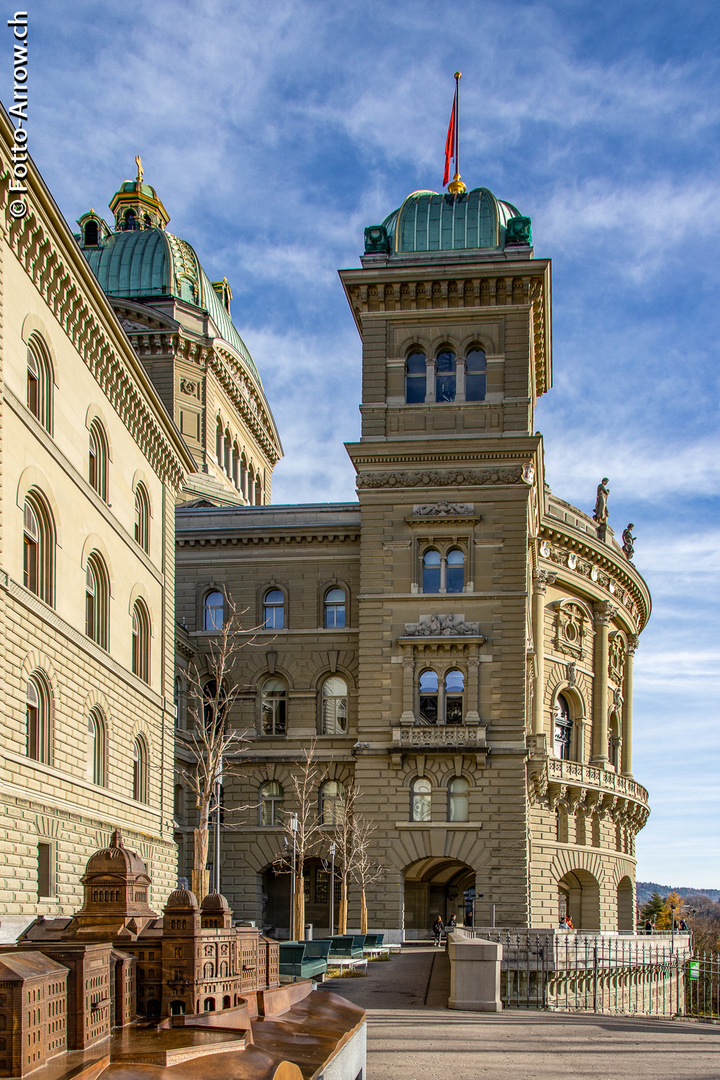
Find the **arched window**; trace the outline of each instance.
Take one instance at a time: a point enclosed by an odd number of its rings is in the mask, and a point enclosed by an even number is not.
[[[107,781],[106,768],[106,730],[103,716],[101,710],[96,707],[91,709],[88,718],[86,760],[86,776],[89,781],[99,786],[106,786]]]
[[[149,552],[149,523],[150,513],[148,496],[143,483],[138,483],[136,488],[135,497],[135,512],[134,535],[135,540],[145,552]]]
[[[324,628],[340,628],[346,626],[346,599],[344,589],[335,587],[328,590],[325,595],[324,602]]]
[[[264,608],[264,628],[278,630],[284,628],[284,606],[285,600],[283,592],[280,589],[274,588],[266,591],[263,604]]]
[[[268,781],[261,786],[260,793],[260,824],[264,826],[276,826],[282,823],[284,792],[282,785],[277,781]]]
[[[124,230],[129,231],[137,229],[137,218],[136,213],[130,209],[126,211],[124,218]]]
[[[240,461],[239,450],[237,442],[234,442],[232,449],[232,479],[235,487],[239,489],[240,485]]]
[[[468,811],[469,785],[467,780],[461,777],[453,777],[448,784],[448,796],[447,819],[450,822],[465,822],[469,820]]]
[[[332,676],[323,682],[321,696],[321,734],[334,735],[347,733],[347,697],[348,689],[345,680],[337,676]]]
[[[109,595],[108,576],[102,559],[97,552],[93,552],[88,556],[86,572],[85,609],[85,634],[104,649],[108,647],[108,619]]]
[[[23,585],[49,604],[53,604],[54,592],[55,537],[53,521],[46,503],[38,491],[31,491],[25,499],[23,522]]]
[[[52,750],[51,728],[52,724],[51,707],[51,697],[48,685],[41,673],[35,672],[29,677],[26,688],[26,752],[28,757],[45,764],[51,764]]]
[[[231,476],[231,462],[232,444],[229,429],[226,428],[224,435],[224,447],[223,462],[224,470],[228,476]]]
[[[472,349],[466,355],[465,397],[466,401],[484,401],[486,396],[486,382],[487,376],[486,353],[480,349]]]
[[[421,724],[436,724],[438,719],[438,697],[439,685],[437,672],[428,669],[420,674],[419,687],[419,715]]]
[[[53,386],[53,374],[50,359],[44,346],[39,338],[33,334],[28,344],[27,351],[27,404],[29,409],[47,431],[52,434],[53,426],[52,394]]]
[[[554,738],[555,756],[563,760],[569,760],[571,749],[572,727],[569,704],[563,695],[559,693],[554,710]]]
[[[448,672],[445,677],[445,721],[447,725],[462,724],[463,720],[463,709],[464,675],[462,671],[455,669]]]
[[[263,488],[261,475],[259,472],[256,477],[255,486],[255,497],[254,501],[255,505],[263,505]]]
[[[224,624],[224,597],[222,592],[215,590],[206,595],[204,603],[204,630],[208,632],[215,632],[221,630]]]
[[[446,558],[446,593],[460,593],[464,590],[465,560],[464,553],[458,548],[453,548],[448,551]]]
[[[138,736],[134,741],[132,763],[133,761],[133,799],[139,802],[148,803],[148,757],[147,744],[142,736]]]
[[[89,433],[88,474],[89,483],[105,502],[107,500],[108,443],[103,427],[96,417],[91,423]]]
[[[430,821],[431,817],[431,786],[430,781],[424,778],[418,778],[413,781],[411,789],[410,810],[410,821],[423,822]]]
[[[455,353],[449,350],[444,350],[437,354],[436,363],[436,402],[451,402],[455,400],[456,392],[456,360]]]
[[[182,784],[176,784],[174,791],[174,813],[175,819],[179,822],[183,822],[185,818],[185,791]]]
[[[150,675],[149,671],[150,621],[147,609],[141,600],[137,600],[134,605],[132,615],[132,653],[131,657],[133,673],[149,684]]]
[[[261,693],[261,730],[263,735],[286,735],[287,688],[282,680],[273,676],[264,682]]]
[[[255,475],[254,468],[250,464],[247,474],[247,498],[250,505],[254,505]]]
[[[87,222],[84,228],[84,246],[98,246],[99,236],[98,225],[96,221],[92,220]]]
[[[320,823],[324,826],[332,826],[338,824],[342,821],[344,810],[345,787],[340,781],[332,780],[327,780],[320,786]]]
[[[143,217],[143,224],[146,229],[152,227],[152,221],[149,214],[145,213]]]
[[[608,758],[609,764],[617,770],[620,764],[620,725],[617,713],[613,712],[611,715],[608,730]]]
[[[223,456],[224,436],[222,422],[218,416],[216,426],[216,458],[219,465],[222,469],[223,461]]]
[[[442,554],[437,548],[428,548],[423,555],[422,576],[423,593],[461,593],[465,586],[465,554],[460,548],[454,547]]]
[[[406,403],[410,404],[417,403],[424,403],[426,396],[427,370],[426,355],[421,352],[413,352],[407,356],[406,365],[405,387],[406,393]]]

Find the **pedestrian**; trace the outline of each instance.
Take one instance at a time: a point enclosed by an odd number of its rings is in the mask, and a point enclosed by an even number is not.
[[[688,933],[689,929],[685,918],[682,918],[680,921],[679,931],[683,933]]]
[[[647,919],[644,925],[644,933],[647,935],[652,935],[653,931],[653,926],[651,920]]]
[[[565,915],[561,915],[559,922],[559,929],[562,931],[568,931],[569,929],[567,918]]]
[[[574,928],[572,920],[570,915],[567,915],[566,918],[567,929],[570,930],[574,930]]]
[[[445,928],[446,932],[451,932],[457,928],[457,917],[454,912],[450,917],[450,918]]]
[[[444,929],[444,925],[440,915],[438,915],[432,925],[432,929],[434,937],[434,945],[439,947],[441,944],[441,937]]]

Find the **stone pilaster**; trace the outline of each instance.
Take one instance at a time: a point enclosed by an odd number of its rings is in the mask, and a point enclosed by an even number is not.
[[[621,770],[624,776],[632,777],[632,733],[633,711],[633,668],[634,654],[639,643],[637,635],[629,635],[625,669],[624,692],[624,706],[622,722],[622,753]]]
[[[594,657],[594,697],[593,734],[593,749],[591,764],[600,768],[605,768],[608,762],[608,670],[609,626],[618,609],[607,601],[602,601],[595,604],[594,612],[595,630]]]
[[[535,684],[533,700],[533,735],[544,734],[544,713],[543,709],[545,677],[544,658],[544,603],[547,587],[555,582],[557,574],[541,569],[533,571],[534,587],[532,605],[532,615],[533,635],[535,651]]]

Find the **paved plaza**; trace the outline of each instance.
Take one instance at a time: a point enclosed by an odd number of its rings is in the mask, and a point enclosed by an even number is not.
[[[330,980],[327,986],[368,1010],[368,1080],[476,1080],[485,1076],[494,1080],[558,1080],[566,1077],[578,1080],[712,1080],[720,1079],[720,1025],[680,1021],[511,1010],[493,1016],[444,1009],[449,987],[449,965],[444,951],[423,944],[406,948],[389,963],[371,963],[367,978]]]

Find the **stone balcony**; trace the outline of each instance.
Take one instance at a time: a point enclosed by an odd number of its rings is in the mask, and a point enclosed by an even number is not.
[[[484,763],[488,750],[486,737],[487,727],[483,724],[473,725],[417,725],[392,728],[392,742],[389,749],[393,756],[404,753],[473,753],[480,759],[479,764]]]
[[[648,792],[643,786],[633,780],[610,769],[602,769],[575,762],[548,758],[548,782],[599,790],[604,793],[612,793],[629,798],[644,805],[648,804]]]

